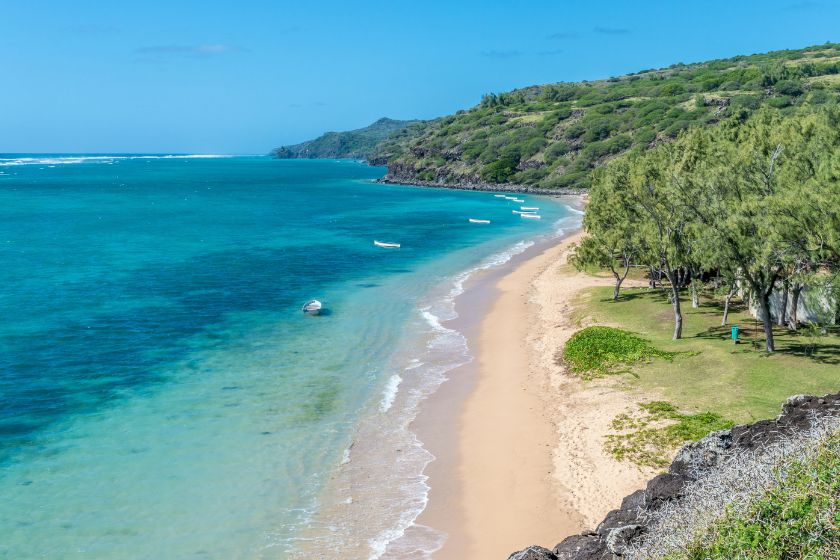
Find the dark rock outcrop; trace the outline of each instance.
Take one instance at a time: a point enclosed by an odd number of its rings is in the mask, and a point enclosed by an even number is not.
[[[550,551],[534,546],[511,555],[508,560],[616,560],[626,553],[633,542],[648,531],[646,514],[654,511],[667,502],[680,500],[687,484],[703,478],[738,452],[759,449],[810,429],[815,416],[840,416],[840,392],[820,397],[799,395],[789,398],[783,405],[781,414],[774,420],[767,420],[712,433],[697,442],[685,445],[677,454],[668,471],[651,479],[644,490],[639,490],[624,498],[619,509],[609,512],[595,531],[567,537]]]
[[[508,560],[557,560],[557,556],[551,551],[539,546],[532,546],[521,551],[513,553],[509,556]]]

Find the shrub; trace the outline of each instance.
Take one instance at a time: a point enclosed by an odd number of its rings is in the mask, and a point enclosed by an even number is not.
[[[760,98],[755,95],[736,95],[731,100],[731,105],[735,108],[744,108],[749,110],[753,110],[757,109],[760,105]]]
[[[630,332],[610,327],[592,326],[577,332],[568,340],[563,353],[563,359],[572,372],[587,377],[614,372],[618,366],[631,364],[642,361],[646,362],[657,357],[671,360],[675,354],[656,349],[646,340]]]
[[[503,158],[490,163],[484,166],[481,171],[481,177],[486,181],[493,183],[506,183],[515,172],[519,161],[511,158]]]
[[[775,83],[775,89],[780,95],[795,96],[799,96],[804,92],[801,82],[793,80],[786,80]]]
[[[662,400],[639,404],[640,414],[634,415],[627,413],[620,414],[612,421],[612,429],[624,432],[607,435],[604,449],[617,460],[627,460],[639,465],[662,467],[669,465],[672,450],[683,444],[699,440],[714,431],[731,428],[734,424],[715,413],[705,412],[694,414],[682,414],[670,403]]]

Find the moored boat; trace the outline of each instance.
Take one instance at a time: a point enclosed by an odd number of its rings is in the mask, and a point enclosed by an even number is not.
[[[530,207],[522,206],[519,208],[523,211],[528,212],[534,212],[539,210],[539,207]]]
[[[494,197],[501,198],[506,198],[506,196],[501,194],[497,194],[495,195],[494,196]]]
[[[524,202],[524,199],[513,198],[509,199],[514,202],[520,203],[520,204]]]
[[[490,220],[480,219],[469,218],[469,222],[471,223],[482,224],[487,224],[491,223]]]
[[[313,299],[305,303],[302,308],[303,313],[311,315],[318,315],[322,308],[322,303],[318,300]]]
[[[528,211],[512,210],[512,213],[517,214],[521,214],[519,215],[526,214],[532,214],[536,213],[533,211]]]
[[[521,218],[536,219],[538,220],[541,219],[541,216],[536,214],[530,213],[520,213]]]
[[[399,248],[402,246],[398,243],[386,242],[381,242],[377,240],[374,240],[374,245],[378,247],[387,248]]]

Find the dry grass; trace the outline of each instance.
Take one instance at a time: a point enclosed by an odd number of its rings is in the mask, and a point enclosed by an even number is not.
[[[840,417],[832,416],[814,417],[809,431],[789,434],[783,441],[751,452],[743,451],[735,455],[710,474],[687,486],[682,500],[665,504],[647,517],[650,531],[625,557],[634,560],[648,560],[694,558],[690,551],[714,541],[716,530],[720,530],[722,520],[737,525],[737,521],[746,518],[755,525],[754,506],[771,493],[784,487],[791,470],[813,461],[825,448],[824,443],[839,437]],[[760,524],[772,524],[780,521],[767,517],[756,520]],[[813,536],[803,534],[798,537],[803,544]],[[749,554],[743,558],[764,558]],[[786,524],[793,522],[788,518],[780,522]],[[788,492],[787,497],[795,501],[795,497]],[[754,543],[762,547],[766,543]],[[794,488],[793,493],[801,490]],[[799,544],[791,543],[794,548]]]

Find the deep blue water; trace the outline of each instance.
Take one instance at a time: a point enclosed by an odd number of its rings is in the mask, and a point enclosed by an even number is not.
[[[294,537],[311,517],[324,481],[338,464],[352,432],[389,377],[395,347],[410,335],[407,326],[433,287],[516,243],[548,232],[565,214],[565,207],[544,199],[541,222],[524,220],[510,211],[518,205],[488,194],[373,184],[384,170],[348,161],[280,161],[262,157],[215,158],[102,156],[98,158],[0,155],[0,454],[0,557],[5,558],[188,558],[282,558],[294,548]],[[328,311],[320,318],[302,316],[299,305],[315,296],[323,301]],[[399,251],[375,248],[373,239],[401,242]],[[493,220],[491,225],[469,224],[468,216]]]

